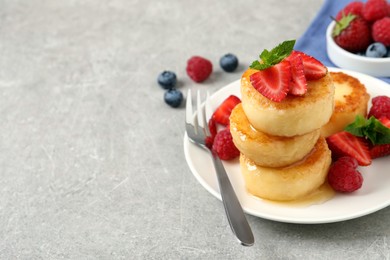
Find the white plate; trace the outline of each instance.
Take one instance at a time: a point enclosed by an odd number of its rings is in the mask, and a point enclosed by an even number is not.
[[[243,208],[246,213],[263,218],[282,222],[311,224],[336,222],[355,218],[369,214],[384,208],[390,205],[390,157],[382,157],[384,158],[375,159],[371,165],[367,167],[359,167],[359,171],[363,174],[364,180],[362,188],[353,193],[345,194],[338,193],[331,199],[322,204],[303,207],[295,207],[267,202],[250,194],[246,191],[245,186],[240,170],[238,159],[231,161],[224,161],[223,163]],[[184,151],[187,162],[192,172],[201,185],[213,195],[221,200],[219,188],[211,159],[207,153],[189,142],[188,138],[185,134],[184,139]],[[329,68],[330,71],[341,71],[357,78],[364,84],[372,97],[380,95],[385,95],[390,96],[390,85],[382,81],[367,75],[351,71],[333,68]],[[228,95],[233,94],[240,97],[239,86],[240,88],[240,80],[237,80],[219,90],[211,96],[211,105],[214,110]]]

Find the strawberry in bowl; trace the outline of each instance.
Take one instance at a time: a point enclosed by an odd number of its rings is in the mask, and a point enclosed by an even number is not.
[[[385,0],[369,0],[365,3],[358,1],[352,2],[339,11],[333,20],[329,25],[326,32],[327,53],[331,61],[336,65],[342,68],[357,71],[377,77],[390,77],[390,68],[390,18],[389,3]]]

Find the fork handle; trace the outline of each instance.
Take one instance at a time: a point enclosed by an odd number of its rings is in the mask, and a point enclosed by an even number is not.
[[[242,245],[247,246],[252,246],[254,243],[254,237],[251,229],[238,199],[233,188],[220,158],[213,152],[212,152],[213,161],[217,175],[222,201],[224,206],[228,221],[233,232]]]

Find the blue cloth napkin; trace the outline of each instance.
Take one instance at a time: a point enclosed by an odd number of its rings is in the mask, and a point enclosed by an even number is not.
[[[325,0],[319,12],[311,23],[309,27],[300,38],[296,41],[295,49],[302,51],[314,57],[319,60],[325,65],[331,67],[338,67],[332,63],[328,57],[326,49],[326,31],[327,27],[332,20],[331,16],[335,17],[339,11],[346,5],[351,2],[356,0]],[[385,78],[383,77],[379,79],[390,83],[390,78]]]

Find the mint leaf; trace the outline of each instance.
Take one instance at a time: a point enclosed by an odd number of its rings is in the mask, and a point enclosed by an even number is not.
[[[345,131],[346,131],[356,136],[364,137],[370,140],[373,145],[382,144],[390,144],[390,129],[382,124],[379,120],[372,116],[368,119],[365,119],[362,115],[357,115],[354,122],[345,127]]]
[[[259,70],[263,70],[270,67],[270,65],[262,63],[261,63],[257,60],[255,61],[253,61],[252,65],[249,67],[251,68]]]
[[[357,115],[354,122],[346,126],[344,130],[356,136],[363,137],[365,137],[365,129],[367,124],[366,121],[367,121],[363,116],[359,115]]]
[[[295,44],[295,40],[288,40],[290,41],[285,41],[274,48],[270,51],[269,52],[266,48],[259,56],[261,62],[257,60],[253,62],[250,66],[250,68],[258,70],[263,70],[268,68],[279,63],[291,53]]]

